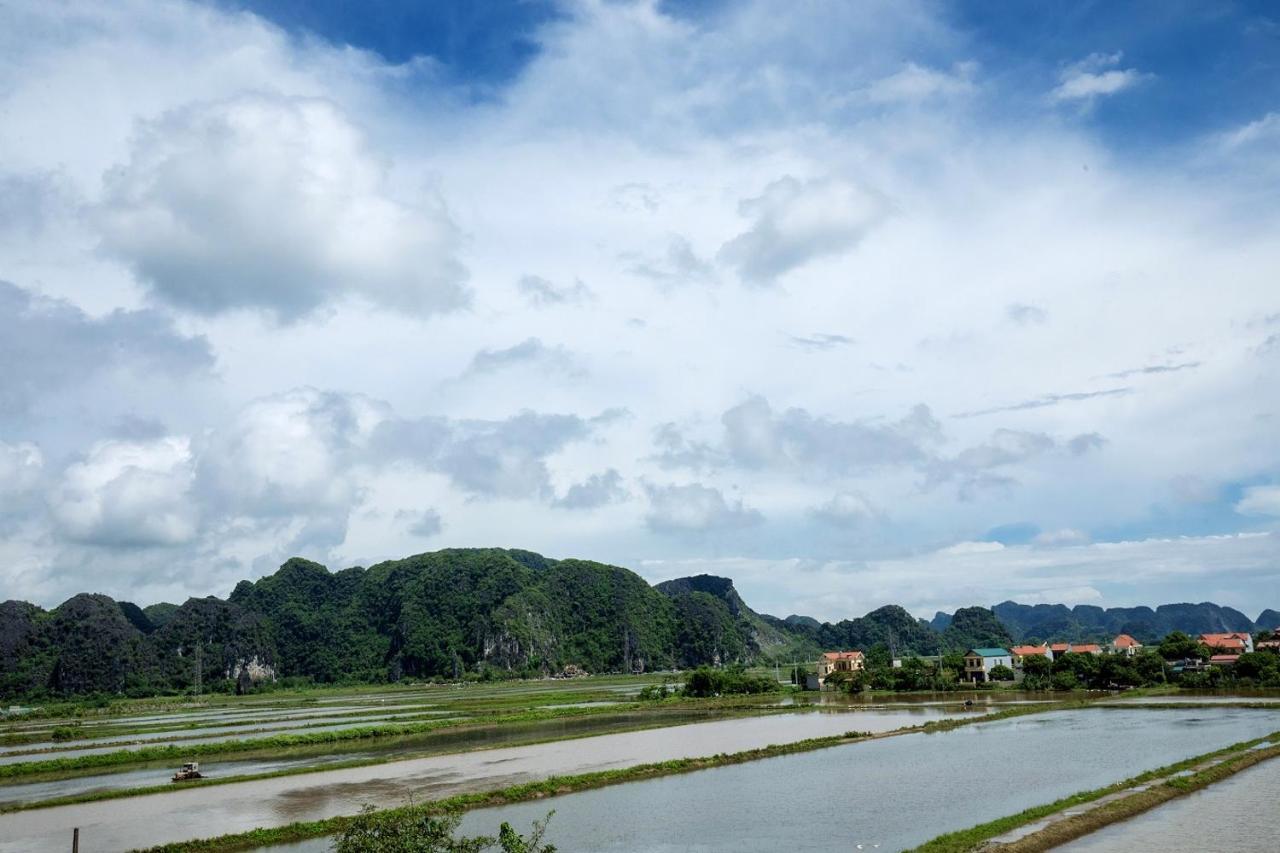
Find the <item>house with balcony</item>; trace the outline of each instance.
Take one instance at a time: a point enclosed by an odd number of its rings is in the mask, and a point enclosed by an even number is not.
[[[1011,670],[1013,669],[1013,656],[1010,650],[996,647],[971,649],[966,651],[964,656],[965,666],[965,679],[974,682],[985,682],[990,680],[990,673],[997,666],[1003,666]]]
[[[818,683],[821,687],[829,675],[834,672],[856,672],[865,669],[865,657],[860,650],[846,651],[824,652],[817,662],[817,673]]]

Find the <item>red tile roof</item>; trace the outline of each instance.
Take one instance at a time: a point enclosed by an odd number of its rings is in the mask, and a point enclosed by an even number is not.
[[[1101,653],[1101,647],[1097,644],[1073,644],[1071,647],[1071,651],[1077,653]]]
[[[1242,643],[1250,639],[1250,635],[1243,632],[1228,632],[1226,633],[1206,633],[1199,635],[1199,640],[1210,646],[1220,645],[1233,640]]]
[[[1020,646],[1013,646],[1011,650],[1013,654],[1018,656],[1039,655],[1045,655],[1048,650],[1046,646],[1022,645]]]
[[[1068,652],[1071,648],[1070,644],[1066,643],[1055,643],[1050,646],[1051,650],[1056,653],[1059,652]]]
[[[1240,655],[1230,654],[1222,654],[1218,655],[1214,655],[1210,657],[1210,663],[1218,663],[1222,664],[1235,663],[1238,659]]]
[[[1140,648],[1142,645],[1131,636],[1126,634],[1119,634],[1113,641],[1112,645],[1117,648]]]
[[[846,652],[824,652],[823,657],[829,660],[840,660],[844,659],[848,660],[859,659],[865,655],[860,651],[855,650]]]

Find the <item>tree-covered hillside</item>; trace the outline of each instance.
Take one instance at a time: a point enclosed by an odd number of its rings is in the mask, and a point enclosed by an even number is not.
[[[584,560],[555,560],[525,550],[453,549],[334,572],[312,561],[291,558],[270,576],[238,584],[227,600],[211,597],[141,607],[97,594],[78,594],[50,612],[24,602],[0,603],[0,700],[107,693],[142,695],[191,689],[198,669],[207,690],[249,689],[262,680],[284,679],[315,683],[396,681],[400,679],[555,674],[570,666],[590,672],[637,672],[708,665],[811,661],[823,650],[873,649],[901,656],[960,651],[972,646],[1000,646],[1029,638],[1070,640],[1105,639],[1123,630],[1145,642],[1172,629],[1188,632],[1254,629],[1242,613],[1210,604],[1114,609],[1004,603],[993,609],[969,607],[925,621],[895,605],[881,607],[861,617],[829,623],[794,615],[781,619],[751,610],[728,578],[701,575],[650,585],[628,569]]]

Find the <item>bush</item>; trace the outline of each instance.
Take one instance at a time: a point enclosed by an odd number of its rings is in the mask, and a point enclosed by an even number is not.
[[[1009,667],[1002,665],[995,665],[989,673],[990,680],[995,681],[1013,681],[1015,677],[1014,671]]]
[[[334,853],[476,853],[492,848],[496,842],[501,853],[555,853],[556,847],[541,843],[547,823],[553,813],[549,813],[543,821],[536,822],[528,838],[521,836],[507,823],[502,823],[497,839],[487,836],[454,838],[454,834],[461,819],[459,812],[432,814],[421,807],[378,812],[371,806],[365,806],[361,813],[351,821],[335,841]]]
[[[707,697],[731,694],[757,694],[775,692],[779,691],[779,685],[769,677],[748,675],[742,666],[734,666],[722,669],[715,669],[703,666],[688,674],[682,691],[685,696],[696,697]]]

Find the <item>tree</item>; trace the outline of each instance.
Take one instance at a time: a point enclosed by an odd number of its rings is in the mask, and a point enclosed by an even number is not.
[[[1180,660],[1192,658],[1207,660],[1210,655],[1208,648],[1197,640],[1180,631],[1174,631],[1164,637],[1158,647],[1158,653],[1166,660]]]
[[[1023,657],[1022,666],[1025,676],[1048,677],[1052,671],[1052,663],[1047,656],[1040,655],[1028,655]]]
[[[989,673],[990,680],[995,681],[1013,681],[1015,677],[1014,671],[1010,668],[1002,664],[998,664],[991,669]]]

